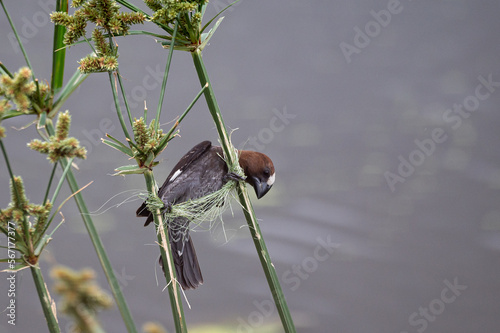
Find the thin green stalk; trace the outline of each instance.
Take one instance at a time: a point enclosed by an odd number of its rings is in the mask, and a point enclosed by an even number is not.
[[[138,35],[143,35],[150,36],[162,39],[164,39],[171,38],[167,35],[163,35],[147,31],[143,30],[130,30],[125,34],[116,34],[112,36],[117,37],[125,36]],[[108,37],[105,33],[104,36],[104,37]]]
[[[50,202],[54,204],[57,197],[66,177],[68,171],[70,170],[74,157],[73,157],[68,160],[67,165],[64,169],[60,179],[53,194],[52,198]],[[40,233],[42,235],[44,235],[51,224],[53,220],[62,207],[71,197],[67,197],[59,207],[52,215],[52,216],[46,224]],[[41,241],[40,243],[39,241],[39,246],[44,246]],[[59,227],[57,227],[51,232],[53,233]],[[35,248],[35,255],[36,253],[37,252]],[[45,204],[46,200],[44,200]],[[55,165],[57,164],[56,162]]]
[[[115,73],[120,89],[123,98],[129,121],[130,125],[133,126],[133,122],[131,113],[129,105],[122,82],[120,73],[118,68]],[[116,83],[113,87],[113,81],[111,84],[113,90],[113,94],[115,105],[116,110],[117,110],[121,125],[123,130],[128,139],[130,139],[126,130],[126,126],[121,113],[121,109],[119,107],[118,100]],[[109,39],[109,45],[111,45],[112,49],[116,51],[114,47],[112,36],[110,34]],[[112,73],[108,72],[110,76],[110,81]],[[90,43],[88,44],[92,47]]]
[[[52,68],[51,87],[52,94],[57,93],[61,89],[63,85],[65,62],[65,58],[66,48],[64,48],[64,36],[66,29],[64,26],[55,24],[54,29],[53,52]],[[56,5],[56,12],[68,12],[68,0],[57,0]]]
[[[131,137],[127,129],[120,106],[118,97],[117,92],[117,88],[115,83],[113,79],[113,73],[110,72],[108,73],[112,90],[113,98],[118,117],[123,131],[126,137],[130,141],[131,141]]]
[[[207,27],[218,17],[224,12],[231,7],[240,1],[241,0],[236,0],[224,8],[220,11],[207,22],[200,30],[202,32],[204,32]],[[203,7],[202,14],[203,17],[204,13],[204,12],[206,8],[206,3]]]
[[[42,307],[48,326],[50,333],[60,333],[60,330],[55,310],[55,304],[53,305],[52,300],[49,293],[39,266],[32,266],[30,267],[39,298],[41,302]]]
[[[10,72],[2,62],[0,62],[0,72],[2,72],[2,74],[7,74],[11,79],[13,76],[11,72]]]
[[[174,322],[177,333],[187,332],[187,328],[185,320],[180,292],[176,277],[173,256],[172,256],[170,243],[168,235],[168,226],[163,221],[160,209],[158,209],[153,214],[154,222],[159,243],[162,261],[165,272],[165,276],[167,284]],[[147,187],[149,193],[157,193],[157,190],[152,172],[147,170],[144,174]]]
[[[0,0],[0,4],[2,5],[3,9],[15,36],[19,46],[22,52],[25,59],[27,65],[30,70],[31,70],[33,81],[35,81],[35,77],[34,72],[29,59],[22,43],[15,27],[5,6],[2,0]]]
[[[82,217],[101,264],[120,312],[128,332],[131,333],[137,333],[136,327],[129,309],[119,285],[118,280],[115,275],[112,267],[101,240],[93,222],[91,215],[80,191],[74,195],[74,198]],[[75,177],[71,169],[69,169],[66,178],[72,192],[75,193],[80,189],[78,185]],[[55,131],[51,121],[47,121],[47,131],[50,135],[54,135]],[[60,163],[63,169],[67,168],[68,161],[65,159],[61,159]]]
[[[57,168],[58,163],[56,162],[53,167],[49,180],[46,191],[44,198],[42,202],[42,204],[45,204],[46,202],[47,201],[51,186],[55,173],[55,172]]]
[[[287,333],[296,331],[294,324],[273,264],[266,246],[251,203],[246,188],[245,184],[240,182],[237,188],[238,196],[254,242],[255,247],[271,291],[284,328]],[[231,159],[230,149],[231,145],[229,139],[212,87],[210,84],[207,72],[202,58],[202,54],[200,50],[195,50],[192,54],[195,67],[197,71],[200,82],[202,86],[208,83],[209,87],[205,91],[205,97],[211,114],[217,129],[225,155],[228,159],[228,163],[235,163]]]
[[[0,141],[0,148],[2,151],[4,158],[11,180],[12,184],[14,184],[14,176],[12,170],[5,147],[3,144],[3,140],[1,138]],[[18,201],[20,201],[20,197],[16,186],[13,186],[14,192],[16,197]]]
[[[116,72],[116,76],[118,80],[118,85],[119,83],[120,88],[123,98],[129,121],[131,126],[133,125],[133,122],[131,113],[129,105],[128,100],[125,93],[120,74],[119,69],[117,69]]]
[[[285,332],[296,332],[296,330],[279,281],[274,265],[273,265],[268,251],[250,200],[244,183],[240,182],[237,191],[240,202],[243,207],[243,212],[248,223],[252,238],[267,280],[280,316]]]
[[[175,136],[174,131],[177,130],[178,125],[179,125],[189,112],[197,101],[201,96],[203,94],[204,90],[208,88],[208,84],[207,83],[200,91],[194,99],[181,116],[177,119],[175,123],[160,142],[157,148],[157,152],[160,152],[164,150],[170,140],[172,140]]]
[[[165,69],[160,94],[155,121],[155,130],[157,131],[159,127],[159,120],[162,108],[165,93],[167,80],[174,48],[175,47],[170,47],[168,55]],[[175,39],[177,34],[179,21],[179,15],[178,15],[174,28],[173,34],[172,37],[172,46],[175,45]]]
[[[232,155],[230,152],[230,143],[226,128],[223,120],[221,114],[219,107],[216,101],[214,92],[209,80],[208,74],[204,65],[201,51],[198,49],[191,53],[192,54],[193,62],[199,78],[202,87],[208,84],[208,88],[204,92],[204,93],[208,107],[213,119],[216,126],[217,131],[222,142],[222,145],[225,155],[228,159],[228,164],[233,164]]]
[[[54,192],[51,201],[51,203],[54,204],[57,197],[64,182],[64,180],[67,174],[70,171],[71,167],[72,162],[73,164],[74,157],[67,159],[66,167],[63,170],[63,172]]]
[[[180,124],[185,117],[204,92],[208,87],[208,84],[206,84],[195,97],[193,100],[183,113],[177,120],[175,125],[169,130],[165,136],[166,138],[170,138],[169,141],[172,134],[177,128],[178,124]]]
[[[21,201],[20,194],[19,196],[18,190],[16,185],[15,187],[14,175],[11,168],[7,153],[3,144],[3,140],[0,139],[0,147],[2,151],[6,165],[7,165],[8,170],[11,180],[15,195],[19,203]],[[30,254],[32,254],[34,250],[32,246],[31,235],[29,231],[29,224],[27,219],[26,216],[23,216],[23,229],[26,242],[30,246],[29,251]]]

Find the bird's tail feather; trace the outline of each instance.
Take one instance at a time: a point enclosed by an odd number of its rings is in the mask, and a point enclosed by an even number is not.
[[[172,238],[170,239],[173,258],[178,282],[179,282],[184,290],[196,288],[203,283],[203,279],[194,246],[191,238],[190,238],[188,233],[182,237],[178,237],[178,239]],[[162,267],[163,272],[165,272],[161,257],[160,258],[160,264]]]

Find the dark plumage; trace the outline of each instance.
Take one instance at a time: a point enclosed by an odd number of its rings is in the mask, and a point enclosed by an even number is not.
[[[180,159],[158,191],[158,195],[165,205],[166,209],[172,205],[192,199],[200,198],[218,190],[229,180],[238,176],[229,173],[226,163],[222,158],[223,152],[221,147],[212,146],[210,141],[203,141],[194,147]],[[203,283],[203,279],[193,244],[188,231],[189,220],[179,217],[168,222],[169,228],[169,236],[178,280],[183,289],[194,289],[199,285]],[[253,186],[258,198],[264,196],[274,184],[275,172],[272,161],[264,154],[256,152],[243,150],[239,152],[239,162],[246,176],[245,181]],[[145,227],[153,221],[153,217],[147,208],[144,202],[135,213],[140,217],[147,217]]]

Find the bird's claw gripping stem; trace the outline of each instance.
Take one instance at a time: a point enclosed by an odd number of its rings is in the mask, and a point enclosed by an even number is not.
[[[245,178],[233,172],[230,172],[225,176],[227,181],[232,180],[237,182],[241,181],[245,181]]]

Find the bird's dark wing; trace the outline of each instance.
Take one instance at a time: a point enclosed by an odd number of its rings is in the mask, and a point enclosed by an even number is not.
[[[184,155],[174,167],[169,175],[163,184],[158,191],[158,194],[161,198],[167,190],[170,183],[174,181],[176,177],[180,174],[190,166],[197,160],[206,152],[211,148],[211,141],[203,141],[192,148],[189,152]],[[146,201],[136,210],[136,216],[141,217],[147,217],[145,224],[145,226],[149,225],[153,220],[153,216],[147,208]]]
[[[200,143],[193,147],[189,152],[184,155],[174,167],[162,186],[159,191],[169,183],[171,179],[176,173],[179,174],[185,170],[195,161],[202,155],[211,148],[211,142],[207,140]]]
[[[194,147],[180,159],[158,191],[158,195],[165,205],[174,204],[188,200],[198,198],[221,188],[224,176],[227,171],[225,162],[220,158],[221,154],[219,147],[212,147],[211,141],[203,141]],[[181,217],[168,220],[168,231],[177,278],[183,289],[194,289],[199,285],[203,283],[203,279],[193,244],[189,234],[189,220]],[[145,227],[154,220],[152,216],[144,202],[137,211],[137,216],[147,216]]]

